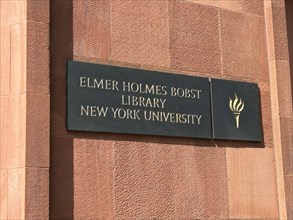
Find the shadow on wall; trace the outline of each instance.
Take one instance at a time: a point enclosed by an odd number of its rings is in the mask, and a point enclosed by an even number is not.
[[[289,0],[286,0],[286,12],[287,28],[289,52],[290,61],[291,79],[291,85],[293,85],[293,1]],[[293,98],[293,93],[292,96]]]
[[[71,0],[67,1],[50,1],[50,79],[51,85],[50,90],[51,98],[50,113],[51,111],[50,152],[50,181],[49,185],[50,193],[50,219],[73,219],[74,196],[73,185],[73,138],[61,138],[56,136],[56,127],[60,126],[65,120],[64,116],[59,118],[62,120],[56,120],[56,117],[52,117],[52,115],[64,115],[63,111],[65,110],[66,104],[65,98],[66,78],[65,59],[73,59],[73,2]]]
[[[291,0],[286,0],[286,15],[288,40],[289,56],[290,67],[291,77],[291,88],[292,90],[293,80],[293,1]],[[293,208],[292,204],[293,202],[292,191],[289,191],[285,193],[289,195],[287,197],[286,195],[287,211],[287,215],[288,219],[292,219],[293,217]],[[290,175],[287,175],[287,179],[285,176],[285,186],[290,186],[286,188],[291,189],[292,183],[288,177]],[[291,173],[293,172],[292,168],[292,164],[285,166],[285,171],[287,173]],[[292,148],[290,149],[289,150],[287,146],[283,151],[285,151],[285,154],[292,155]],[[287,166],[289,170],[286,170]],[[293,89],[292,92],[293,93]],[[293,98],[293,94],[292,95]]]

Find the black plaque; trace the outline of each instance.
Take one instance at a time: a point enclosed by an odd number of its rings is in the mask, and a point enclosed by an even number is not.
[[[212,112],[213,124],[213,139],[220,139],[239,140],[248,141],[262,141],[262,136],[261,121],[259,91],[257,84],[251,83],[231,81],[227,80],[211,79]]]
[[[123,133],[155,135],[174,136],[206,138],[211,138],[211,123],[210,100],[209,80],[205,78],[143,70],[112,66],[71,61],[67,61],[67,126],[68,130],[77,131],[89,131]]]

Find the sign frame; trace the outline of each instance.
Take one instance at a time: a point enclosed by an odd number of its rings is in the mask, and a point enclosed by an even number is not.
[[[208,78],[199,77],[154,71],[99,64],[87,63],[67,60],[67,129],[73,131],[105,132],[135,134],[167,136],[201,138],[212,139],[211,122],[211,112],[209,82]],[[133,106],[133,97],[144,101],[140,103],[140,106]],[[100,114],[102,108],[94,107],[100,105],[108,108],[106,115]],[[128,108],[123,111],[122,104]],[[147,85],[148,93],[144,94]],[[94,82],[97,88],[92,88]],[[78,116],[78,112],[84,114]],[[79,111],[75,108],[79,106]],[[96,116],[99,111],[99,117]]]

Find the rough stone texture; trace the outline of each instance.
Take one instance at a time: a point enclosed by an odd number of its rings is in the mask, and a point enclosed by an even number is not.
[[[278,7],[285,9],[285,6],[287,2],[286,0],[268,0],[270,1],[265,2],[265,7],[266,6],[271,5],[268,7],[272,6],[273,8]],[[269,3],[267,4],[266,4],[267,2]]]
[[[285,171],[285,167],[284,160],[284,150],[288,149],[289,147],[292,148],[292,143],[288,143],[290,144],[285,148],[283,145],[282,135],[281,129],[287,130],[285,129],[287,128],[281,127],[285,124],[281,125],[280,117],[273,115],[277,112],[272,111],[273,131],[274,148],[275,154],[275,160],[277,188],[278,201],[279,209],[279,218],[282,219],[287,219],[289,215],[288,212],[290,212],[288,205],[288,201],[287,200],[288,198],[286,194],[286,185],[287,183],[285,182],[286,178],[284,171]],[[272,99],[272,103],[276,102],[277,101]],[[287,153],[285,154],[289,153],[291,152],[285,152]]]
[[[49,176],[49,172],[48,168],[26,168],[25,171],[25,200],[26,204],[25,209],[25,218],[28,219],[47,219],[47,216],[49,216],[49,196],[48,198],[49,192],[49,187],[48,182]]]
[[[238,12],[242,12],[246,13],[253,14],[261,16],[264,16],[264,4],[262,0],[215,0],[187,0],[189,1],[196,2],[196,3],[208,5],[221,8],[224,9]]]
[[[260,91],[260,99],[261,107],[262,121],[261,119],[263,134],[263,147],[273,147],[273,138],[272,119],[271,103],[270,94],[270,87],[267,81],[263,82],[259,82],[258,84]]]
[[[284,178],[283,187],[285,187],[284,192],[282,199],[286,199],[286,204],[287,214],[287,219],[292,219],[293,209],[292,202],[293,204],[292,183],[292,169],[293,163],[292,146],[293,140],[292,135],[293,125],[292,118],[277,117],[273,118],[274,124],[280,125],[275,129],[276,137],[278,138],[277,140],[281,143],[278,145],[282,146],[281,150],[282,156],[282,163],[284,164],[277,164],[277,168],[282,169],[283,173],[284,173],[282,178]]]
[[[292,16],[292,1],[281,1],[271,0],[263,2],[265,3],[265,13],[267,33],[267,41],[270,64],[270,79],[271,89],[272,111],[274,138],[274,143],[276,167],[277,181],[277,188],[279,207],[279,219],[292,219],[292,195],[288,189],[292,187],[290,169],[292,169],[292,156],[287,156],[292,154],[292,120],[293,116],[292,111],[292,72],[290,75],[289,67],[289,56],[292,55],[292,42],[291,40],[293,23]],[[287,23],[286,20],[286,10],[287,12]],[[292,62],[290,62],[290,65],[292,69]]]
[[[27,24],[27,52],[26,50],[27,58],[27,68],[26,72],[27,78],[27,92],[42,93],[49,93],[49,64],[48,66],[49,58],[49,25],[45,23],[36,22],[28,21]]]
[[[292,14],[293,8],[293,2],[291,1],[286,1],[286,10],[287,28],[288,38],[289,54],[290,60],[292,60],[293,54],[293,20],[293,12]],[[290,70],[292,70],[293,68],[293,62],[290,62]],[[291,85],[293,85],[293,77],[291,77]]]
[[[174,154],[173,147],[163,144],[155,143],[119,141],[114,144],[114,179],[115,211],[115,218],[120,219],[173,219],[175,214],[174,181]]]
[[[73,3],[73,39],[73,45],[74,55],[77,56],[92,57],[97,58],[108,59],[110,56],[110,46],[111,42],[110,29],[111,28],[110,21],[110,0],[100,0],[98,1],[94,0],[74,0]]]
[[[284,175],[292,176],[293,174],[293,153],[292,149],[293,137],[292,133],[293,127],[293,119],[291,118],[280,118],[280,124],[283,129],[282,128],[282,133],[280,134],[283,148],[282,147],[283,155]],[[291,196],[292,198],[292,194],[287,196]]]
[[[278,219],[277,193],[273,143],[272,114],[271,108],[265,28],[265,21],[263,17],[263,1],[169,1],[165,0],[159,1],[127,0],[77,1],[51,1],[51,79],[51,118],[50,219],[194,219],[267,218]],[[264,131],[264,139],[263,143],[237,142],[214,142],[190,139],[145,136],[104,134],[83,132],[67,132],[66,127],[66,76],[65,59],[71,59],[101,63],[113,63],[118,65],[178,71],[197,76],[206,75],[258,83],[260,88]],[[291,141],[284,136],[284,143]],[[289,184],[285,190],[290,191]]]
[[[230,217],[233,219],[254,219],[258,218],[263,219],[278,219],[278,201],[276,191],[276,177],[274,163],[274,149],[249,149],[226,148],[227,160],[227,165],[229,192],[229,197]]]
[[[264,3],[263,1],[255,0],[243,0],[242,4],[243,6],[243,12],[246,13],[256,14],[257,15],[264,16]]]
[[[270,51],[269,55],[269,59],[272,60],[276,59],[277,60],[289,60],[288,45],[288,41],[286,27],[286,16],[285,12],[284,7],[279,7],[275,6],[277,7],[271,7],[273,8],[267,7],[265,9],[266,11],[269,28],[268,35],[267,34],[269,41],[268,39],[269,48],[273,48]],[[281,1],[279,2],[283,2],[285,1]],[[268,19],[271,18],[272,20]]]
[[[291,91],[291,84],[290,69],[289,62],[285,60],[273,60],[275,61],[270,61],[270,67],[273,71],[271,80],[272,79],[275,83],[276,82],[272,87],[272,88],[274,92],[271,97],[279,101],[273,106],[273,110],[278,112],[278,116],[283,117],[288,117],[292,116],[293,112],[292,107],[292,96],[288,95],[286,95],[287,91]]]
[[[222,1],[214,0],[187,0],[189,1],[196,2],[196,3],[208,5],[225,9],[229,10],[236,11],[240,12],[243,11],[243,0],[220,0]]]
[[[248,78],[250,80],[268,80],[268,65],[266,47],[265,23],[263,18],[256,16],[221,10],[221,42],[223,66],[223,74],[227,76],[240,77]]]
[[[110,141],[83,139],[74,139],[74,213],[74,217],[78,219],[113,219],[114,209],[113,186],[113,140],[108,140]]]
[[[226,154],[224,148],[218,148],[218,149],[200,146],[199,147],[191,146],[180,146],[175,148],[174,152],[175,156],[175,195],[176,219],[229,219],[228,185],[226,165]]]
[[[169,34],[168,11],[168,0],[163,0],[159,1],[155,0],[150,0],[146,1],[142,0],[127,0],[123,1],[117,0],[113,0],[111,3],[111,59],[116,61],[125,62],[143,65],[149,65],[161,67],[169,67],[170,63],[169,44]]]
[[[40,4],[45,2],[29,0],[18,1],[2,0],[0,3],[1,45],[0,50],[1,54],[0,85],[0,164],[1,176],[5,181],[0,184],[6,184],[5,191],[1,190],[1,219],[47,219],[48,215],[48,203],[38,199],[43,198],[48,199],[48,170],[49,162],[48,158],[49,152],[49,137],[48,133],[49,123],[49,76],[49,58],[48,54],[49,36],[49,27],[47,23],[47,31],[40,30],[42,19],[37,19],[38,16],[45,16],[48,23],[49,15],[49,4],[40,6]],[[38,93],[30,94],[28,90],[31,86],[37,84],[37,86],[46,84],[46,92],[47,99],[38,99]],[[44,178],[40,182],[38,177],[41,172],[37,171],[32,177],[26,169],[29,166],[47,167]],[[28,17],[38,22],[36,26],[31,26],[32,23],[28,22]],[[43,49],[40,44],[46,45],[46,57],[42,56]],[[43,74],[47,74],[47,80],[37,78]],[[44,191],[42,193],[32,193],[38,188]],[[34,101],[27,99],[32,96],[34,97]],[[34,92],[45,92],[39,90],[35,89]],[[35,70],[34,77],[32,74],[33,70]],[[46,136],[41,134],[48,132]],[[43,102],[47,100],[47,105]]]
[[[26,96],[27,103],[26,118],[26,166],[33,167],[49,167],[49,130],[50,124],[48,115],[49,115],[50,106],[49,103],[49,94],[32,93],[28,93]]]
[[[287,177],[285,178],[286,188],[292,190],[286,193],[286,197],[287,203],[288,209],[287,207],[288,218],[293,218],[293,184],[292,180],[293,172],[293,145],[292,147],[293,140],[292,136],[293,124],[293,118],[292,116],[291,120],[287,118],[282,118],[280,123],[284,123],[285,131],[286,131],[284,136],[283,137],[286,144],[285,144],[283,149],[284,161],[284,170],[285,174]],[[291,87],[292,89],[293,81],[292,72],[293,68],[293,64],[292,60],[293,56],[293,1],[286,1],[286,5],[287,31],[288,35],[289,55],[290,59],[291,83]],[[284,70],[289,74],[288,69]]]
[[[286,132],[283,138],[284,138],[285,144],[287,141],[288,145],[284,145],[283,151],[284,159],[284,163],[285,183],[286,195],[287,211],[288,219],[292,219],[293,217],[293,182],[293,149],[292,145],[293,141],[292,135],[293,125],[293,119],[289,120],[284,118],[280,121],[286,125],[282,126],[286,128]],[[293,34],[293,2],[291,1],[286,1],[286,9],[287,15],[286,13],[287,23],[288,42],[289,48],[290,65],[291,75],[291,87],[292,89],[293,81],[292,72],[293,68],[293,64],[292,60],[293,54],[293,42],[292,38]],[[285,135],[288,134],[288,137]]]
[[[27,0],[27,20],[32,21],[44,23],[49,23],[50,15],[50,9],[49,0]]]
[[[221,72],[220,38],[219,33],[219,10],[217,9],[206,6],[184,1],[170,1],[169,13],[170,17],[170,39],[171,61],[171,67],[175,69],[186,70],[204,73],[220,74]]]
[[[286,175],[285,178],[285,188],[286,194],[287,210],[287,219],[292,219],[293,217],[293,211],[292,213],[293,207],[293,197],[292,199],[293,193],[293,176],[291,175]]]

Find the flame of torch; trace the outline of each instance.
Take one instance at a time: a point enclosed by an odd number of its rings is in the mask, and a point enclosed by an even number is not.
[[[229,96],[230,102],[229,100],[229,105],[230,109],[233,113],[235,117],[236,123],[236,127],[239,128],[239,120],[241,111],[244,109],[244,103],[241,99],[240,97],[239,99],[235,92],[235,97],[233,101]]]

